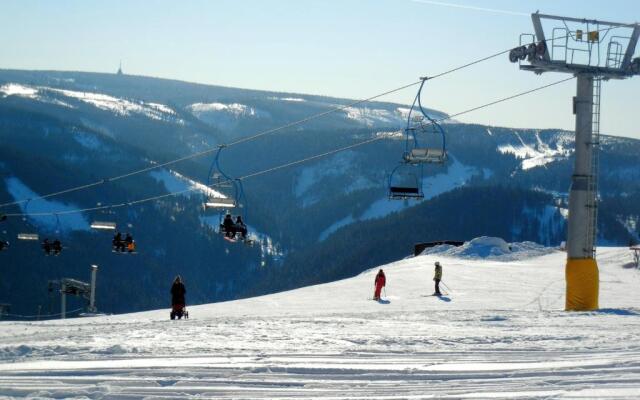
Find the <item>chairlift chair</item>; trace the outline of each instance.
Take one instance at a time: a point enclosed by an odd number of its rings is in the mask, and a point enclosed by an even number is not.
[[[220,145],[208,172],[207,179],[207,188],[212,189],[213,187],[217,188],[237,191],[235,181],[225,173],[220,167],[219,161],[221,152],[224,146]],[[221,209],[225,210],[237,207],[237,199],[229,196],[221,196],[217,194],[209,194],[203,205],[204,209]]]
[[[56,256],[60,254],[64,248],[60,239],[62,229],[59,216],[55,213],[56,221],[56,225],[54,233],[53,240],[49,241],[49,238],[45,238],[41,245],[44,252],[46,256],[52,255]]]
[[[10,243],[2,238],[0,238],[0,252],[9,248]],[[3,222],[7,220],[7,219],[6,215],[2,214],[0,214],[0,222]],[[3,234],[6,234],[6,231],[3,231]]]
[[[422,179],[422,166],[415,166],[408,164],[401,163],[393,170],[389,177],[388,188],[388,199],[393,200],[422,199],[424,196],[421,183]]]
[[[407,118],[407,125],[405,129],[405,150],[402,157],[404,162],[411,164],[444,164],[447,157],[445,132],[441,125],[434,119],[430,117],[424,109],[421,103],[421,93],[427,78],[422,78],[421,85],[409,111]]]
[[[116,223],[114,222],[100,221],[93,221],[90,226],[92,229],[101,230],[116,230]]]
[[[36,233],[18,233],[17,238],[19,239],[17,240],[34,241],[38,241],[39,239],[39,235]]]
[[[17,234],[17,240],[32,241],[38,241],[40,236],[36,233],[22,232]],[[23,212],[23,221],[27,221],[29,203],[30,203],[31,199],[29,199],[26,203]]]
[[[224,210],[235,208],[236,204],[235,199],[222,197],[210,197],[204,204],[204,209],[226,209]]]
[[[229,240],[236,241],[236,237],[244,230],[244,243],[250,243],[246,238],[246,223],[244,223],[246,219],[246,200],[241,179],[235,179],[226,174],[220,166],[220,155],[225,145],[220,145],[208,173],[208,188],[233,188],[233,197],[226,195],[226,197],[214,196],[210,195],[204,205],[204,209],[215,209],[219,210],[219,225],[217,232]],[[227,232],[223,221],[225,217],[233,208],[238,210],[236,215],[231,215],[232,219],[241,217],[244,227],[236,227],[234,222],[234,232]]]

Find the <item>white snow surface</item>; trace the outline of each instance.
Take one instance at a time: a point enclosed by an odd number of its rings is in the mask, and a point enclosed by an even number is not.
[[[572,141],[569,135],[561,135],[553,148],[541,140],[538,131],[535,135],[536,143],[526,143],[516,130],[514,133],[520,143],[520,145],[506,144],[498,146],[498,152],[504,154],[508,153],[512,154],[517,158],[522,160],[521,169],[526,170],[537,167],[544,166],[549,163],[568,158],[573,151],[571,148]]]
[[[67,204],[59,201],[43,199],[37,199],[19,205],[22,213],[35,214],[28,217],[28,221],[35,226],[38,230],[42,230],[47,233],[61,233],[65,234],[71,231],[90,231],[89,221],[80,213],[65,214],[64,212],[80,208],[79,206],[72,204]],[[36,198],[40,196],[16,177],[9,177],[4,179],[8,193],[17,201],[32,198]],[[53,212],[62,213],[57,219],[51,215],[36,215],[40,213],[44,213],[48,214]],[[36,233],[30,231],[33,229],[25,225],[25,233]]]
[[[169,321],[167,309],[132,314],[39,322],[0,322],[0,396],[50,398],[141,398],[290,399],[297,398],[352,399],[498,398],[637,399],[640,394],[640,271],[628,267],[632,257],[628,248],[599,248],[601,287],[600,312],[563,312],[565,253],[551,250],[544,256],[530,257],[539,253],[523,250],[510,261],[480,257],[472,258],[434,254],[405,259],[383,266],[388,279],[381,303],[370,300],[376,268],[349,279],[251,299],[189,307],[190,320]],[[449,293],[441,298],[429,296],[433,289],[433,264],[438,259],[443,265],[443,280]]]
[[[31,87],[26,86],[14,83],[9,83],[4,85],[0,86],[0,90],[3,94],[3,97],[12,96],[17,96],[31,98],[36,98],[38,90]]]
[[[151,177],[160,182],[162,182],[168,192],[185,192],[180,194],[185,197],[191,197],[192,194],[196,193],[215,198],[226,198],[227,196],[211,188],[206,185],[191,179],[173,170],[162,169],[152,171],[149,173]]]
[[[216,126],[222,129],[231,129],[237,126],[240,119],[245,118],[250,118],[254,119],[271,117],[268,112],[246,105],[238,103],[226,103],[215,102],[211,103],[194,103],[185,108],[200,120],[208,124]]]
[[[344,112],[347,119],[356,121],[368,127],[379,126],[395,128],[404,128],[410,108],[406,107],[397,107],[394,109],[370,108],[365,106],[361,107],[355,107],[352,106],[344,108]],[[441,118],[445,115],[438,112],[432,111],[432,117]]]
[[[306,102],[307,100],[303,99],[305,98],[293,97],[278,97],[272,96],[267,98],[270,100],[282,101],[293,102]]]
[[[89,104],[102,110],[109,111],[117,115],[124,116],[129,116],[135,114],[142,115],[155,120],[173,121],[180,124],[185,124],[184,120],[177,118],[176,112],[166,105],[157,103],[138,101],[133,101],[100,93],[65,90],[42,86],[32,86],[13,83],[8,83],[0,87],[0,93],[4,97],[13,95],[72,108],[76,108],[73,105],[51,97],[50,94],[62,96],[85,103]]]
[[[426,255],[435,255],[468,259],[489,259],[503,261],[516,261],[537,256],[541,256],[551,253],[555,250],[549,247],[545,247],[533,242],[512,243],[508,243],[501,238],[483,236],[474,239],[461,246],[442,245],[427,249],[422,253]]]

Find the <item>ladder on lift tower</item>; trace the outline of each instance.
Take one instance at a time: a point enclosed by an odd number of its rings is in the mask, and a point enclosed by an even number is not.
[[[592,149],[591,170],[589,178],[589,203],[587,207],[589,207],[593,216],[590,220],[588,228],[588,234],[593,242],[593,257],[595,258],[596,254],[597,232],[598,200],[598,185],[599,163],[600,135],[600,114],[601,92],[601,85],[602,79],[599,77],[594,77],[594,87],[592,109],[592,136],[591,143]]]

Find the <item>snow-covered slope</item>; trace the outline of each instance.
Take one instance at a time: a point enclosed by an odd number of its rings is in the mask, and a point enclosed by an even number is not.
[[[381,303],[370,300],[375,269],[345,280],[252,299],[190,307],[191,320],[168,321],[168,309],[134,314],[61,321],[0,323],[0,395],[13,396],[107,398],[169,398],[196,395],[208,398],[373,398],[378,399],[435,398],[637,398],[640,393],[640,272],[629,267],[631,256],[625,248],[604,248],[599,251],[601,274],[601,312],[564,313],[564,253],[529,245],[514,245],[510,253],[502,247],[488,260],[468,246],[455,257],[433,254],[403,260],[382,267],[387,275],[386,295]],[[434,260],[442,261],[448,294],[441,298],[431,296]]]

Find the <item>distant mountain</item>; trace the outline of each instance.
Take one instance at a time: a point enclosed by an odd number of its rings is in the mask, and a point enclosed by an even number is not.
[[[373,102],[345,109],[223,150],[219,165],[232,177],[242,176],[372,138],[381,137],[381,141],[245,180],[245,218],[260,243],[253,247],[229,244],[215,233],[219,215],[201,210],[213,153],[142,174],[101,184],[89,189],[0,209],[4,213],[60,212],[58,217],[11,218],[0,225],[0,237],[11,241],[11,250],[0,253],[0,302],[12,303],[14,312],[33,313],[38,306],[58,308],[57,299],[49,297],[46,280],[64,277],[86,278],[90,264],[99,264],[98,308],[114,313],[165,306],[169,282],[178,273],[188,282],[190,303],[224,300],[352,275],[367,267],[410,252],[414,241],[467,238],[489,234],[509,240],[532,240],[552,246],[565,237],[566,202],[573,161],[573,137],[570,131],[501,128],[446,122],[449,159],[444,166],[426,166],[422,180],[426,198],[422,203],[386,200],[388,176],[397,165],[405,145],[401,133],[409,107],[400,104]],[[0,79],[0,203],[29,198],[112,177],[205,150],[354,102],[350,100],[299,94],[247,90],[136,76],[71,72],[1,70]],[[638,238],[640,179],[640,141],[606,136],[602,139],[599,242],[625,244]],[[140,249],[138,256],[117,256],[110,252],[110,233],[90,231],[89,223],[94,220],[112,220],[135,236]],[[63,236],[67,248],[60,257],[44,257],[37,244],[15,240],[19,232],[38,232],[41,237]],[[70,214],[63,211],[129,202],[192,188],[192,192],[147,203],[114,209]],[[445,112],[428,110],[435,118],[445,118]],[[435,226],[447,226],[447,230],[431,229]]]

